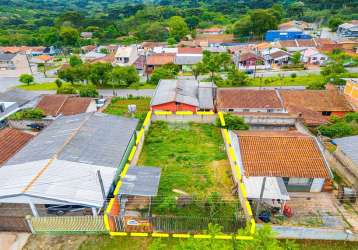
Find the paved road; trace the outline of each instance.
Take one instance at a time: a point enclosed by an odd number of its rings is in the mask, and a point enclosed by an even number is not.
[[[18,77],[0,77],[0,92],[3,92],[18,85],[22,84],[23,83],[19,82]],[[52,82],[57,78],[44,78],[43,74],[37,74],[33,77],[35,78],[35,82],[39,83]]]

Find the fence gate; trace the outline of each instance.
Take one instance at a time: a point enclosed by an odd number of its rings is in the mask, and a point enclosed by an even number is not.
[[[31,232],[26,220],[25,217],[19,216],[0,216],[0,231],[20,232]]]

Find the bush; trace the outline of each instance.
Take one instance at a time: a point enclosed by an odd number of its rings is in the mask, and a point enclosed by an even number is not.
[[[328,137],[333,138],[348,136],[352,135],[353,131],[353,130],[349,124],[343,122],[339,122],[331,125],[322,125],[318,127],[318,131],[323,135]]]
[[[75,87],[71,86],[65,86],[57,89],[57,94],[76,94],[78,93]]]
[[[95,98],[99,96],[99,94],[95,86],[93,85],[86,85],[88,86],[84,86],[79,89],[80,98],[81,97],[88,97]]]
[[[295,73],[291,73],[290,77],[291,75],[291,78],[296,78],[297,76],[297,74]]]
[[[55,83],[57,87],[57,88],[61,88],[62,86],[62,81],[59,79],[57,79],[56,78]]]
[[[349,114],[345,115],[344,120],[349,123],[352,122],[358,122],[358,112],[353,112],[355,113],[347,113]]]
[[[19,80],[20,82],[28,85],[34,81],[34,77],[32,75],[28,74],[21,74],[19,78]]]
[[[242,117],[234,115],[228,114],[224,114],[225,124],[226,122],[225,128],[232,130],[247,130],[249,129],[249,125],[247,124],[246,123]],[[218,127],[224,127],[222,126],[219,118],[217,118],[216,123]]]
[[[41,119],[45,116],[43,110],[36,108],[27,108],[29,109],[24,109],[11,115],[8,119],[11,120],[37,120]]]

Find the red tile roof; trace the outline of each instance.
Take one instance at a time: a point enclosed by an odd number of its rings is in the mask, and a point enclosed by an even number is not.
[[[240,57],[240,62],[246,61],[252,59],[259,60],[257,61],[262,61],[264,60],[263,57],[259,56],[252,52],[245,52],[241,54]]]
[[[157,54],[151,55],[147,57],[147,65],[162,65],[174,63],[175,58],[175,54],[167,53],[163,53],[161,54]]]
[[[326,122],[329,116],[322,116],[322,111],[335,112],[348,112],[352,111],[352,108],[347,101],[344,96],[340,94],[335,88],[331,90],[280,90],[279,92],[283,100],[284,106],[287,111],[294,114],[302,114],[304,120],[307,125],[317,125]]]
[[[42,109],[47,116],[57,116],[61,114],[64,115],[73,115],[82,113],[86,112],[87,109],[90,104],[92,99],[83,97],[77,97],[69,95],[44,95],[36,107]]]
[[[254,90],[235,88],[237,89],[219,89],[217,95],[217,109],[226,108],[282,108],[280,100],[275,90]]]
[[[30,139],[34,137],[34,136],[28,133],[22,132],[18,130],[9,128],[5,128],[0,130],[0,165],[1,165],[11,158],[14,154],[20,150]]]
[[[243,131],[238,133],[243,167],[245,176],[268,176],[285,177],[308,178],[330,178],[328,171],[323,158],[314,138],[295,131],[291,132],[286,131],[282,132],[252,131]]]
[[[178,47],[178,54],[202,54],[203,52],[202,48],[200,47]]]

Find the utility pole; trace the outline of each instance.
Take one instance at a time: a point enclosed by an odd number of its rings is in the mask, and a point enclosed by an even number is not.
[[[259,212],[260,207],[263,199],[264,189],[265,191],[266,179],[268,177],[264,176],[266,177],[263,177],[263,182],[261,188],[260,196],[259,201],[257,205],[256,212],[256,218],[258,218]]]
[[[104,202],[103,206],[105,209],[106,205],[106,196],[104,187],[103,182],[101,175],[100,170],[97,170],[97,174],[100,185],[103,198]]]

